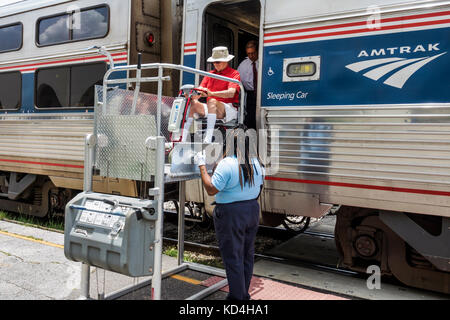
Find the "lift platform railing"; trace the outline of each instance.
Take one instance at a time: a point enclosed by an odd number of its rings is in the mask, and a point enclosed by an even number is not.
[[[157,134],[160,135],[161,131],[161,103],[163,84],[164,81],[170,81],[170,76],[163,76],[165,69],[191,73],[237,84],[240,88],[240,102],[238,123],[242,125],[244,120],[245,98],[245,91],[242,83],[238,80],[230,78],[204,71],[184,66],[165,63],[140,64],[139,61],[137,65],[119,66],[108,70],[105,74],[103,82],[103,97],[107,97],[107,89],[109,85],[114,85],[136,83],[135,94],[139,93],[141,83],[148,82],[158,82],[158,88],[157,93],[158,97],[157,116]],[[110,76],[115,72],[119,72],[121,71],[136,71],[136,78],[116,79],[110,79]],[[141,70],[153,70],[158,69],[158,77],[141,77]],[[102,101],[103,109],[107,104],[107,98]]]

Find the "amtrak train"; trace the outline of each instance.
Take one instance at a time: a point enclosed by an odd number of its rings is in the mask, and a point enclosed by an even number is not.
[[[68,200],[83,188],[84,148],[86,134],[93,132],[94,120],[94,86],[102,84],[105,73],[112,65],[118,66],[136,63],[139,51],[145,62],[171,62],[180,60],[179,45],[181,34],[182,5],[177,1],[143,0],[25,0],[0,7],[0,209],[43,217],[48,214],[61,214]],[[96,176],[94,182],[94,191],[134,196],[140,196],[148,187],[135,181],[120,179],[112,179]],[[172,95],[172,85],[178,89],[177,77],[173,77],[164,94]],[[114,77],[122,78],[132,76],[126,72],[116,72]],[[142,84],[142,91],[153,91],[153,84]]]
[[[408,285],[450,293],[450,85],[447,73],[450,66],[450,3],[445,1],[371,0],[313,1],[265,0],[239,0],[231,1],[192,0],[185,3],[183,25],[182,59],[185,66],[208,70],[206,59],[214,46],[225,45],[237,58],[231,63],[235,69],[242,58],[242,51],[247,40],[259,40],[257,111],[257,129],[267,130],[267,148],[271,161],[268,166],[275,169],[267,178],[260,198],[263,223],[277,225],[296,216],[318,218],[337,208],[335,233],[336,245],[341,256],[341,265],[364,273],[371,264],[379,266],[382,274],[392,275]],[[187,200],[204,203],[207,213],[212,211],[211,200],[198,182],[194,180],[187,188]],[[187,74],[181,82],[198,84],[199,79]]]
[[[67,201],[82,189],[84,138],[93,128],[94,84],[100,84],[107,69],[113,64],[136,64],[137,52],[143,52],[143,62],[169,62],[203,70],[211,69],[206,60],[214,46],[227,46],[235,58],[230,65],[235,68],[245,57],[245,45],[250,39],[259,41],[257,105],[257,128],[267,134],[268,174],[260,199],[262,224],[276,226],[283,224],[297,225],[303,229],[309,218],[319,218],[333,211],[336,215],[335,238],[342,266],[365,273],[369,266],[378,265],[383,275],[392,275],[408,285],[450,294],[450,87],[447,75],[450,63],[450,2],[433,0],[344,0],[340,1],[238,0],[175,0],[167,1],[145,0],[35,0],[21,2],[0,8],[0,208],[39,216],[61,211]],[[137,181],[94,176],[94,191],[141,197],[148,186]],[[213,199],[208,196],[199,179],[187,182],[186,200],[204,216],[211,215]],[[174,96],[182,84],[198,85],[201,79],[193,74],[183,72],[179,77],[173,76],[163,95]],[[155,88],[149,85],[140,90],[150,92]],[[133,77],[125,71],[117,77]]]

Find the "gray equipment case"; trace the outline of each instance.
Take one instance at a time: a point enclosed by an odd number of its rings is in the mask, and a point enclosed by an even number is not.
[[[156,200],[144,200],[113,195],[102,194],[90,192],[82,192],[67,204],[65,214],[65,240],[64,253],[69,260],[81,262],[115,272],[134,277],[153,275],[154,263],[154,248],[156,212]]]

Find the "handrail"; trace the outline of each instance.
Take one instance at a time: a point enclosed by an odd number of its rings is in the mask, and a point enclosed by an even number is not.
[[[170,77],[163,77],[163,70],[166,69],[177,70],[205,76],[216,79],[238,84],[241,90],[240,101],[240,111],[239,124],[242,124],[244,119],[245,95],[245,91],[242,83],[238,80],[189,67],[166,63],[149,63],[151,64],[133,65],[119,66],[109,69],[105,74],[103,84],[103,109],[106,105],[107,91],[107,85],[110,84],[131,83],[135,82],[137,84],[145,82],[154,82],[158,81],[158,95],[157,118],[157,134],[160,135],[161,119],[161,109],[162,87],[162,81],[166,81],[170,80]],[[158,77],[147,77],[143,78],[138,75],[134,78],[130,78],[109,80],[110,75],[115,72],[123,71],[142,70],[147,70],[150,69],[159,69]]]

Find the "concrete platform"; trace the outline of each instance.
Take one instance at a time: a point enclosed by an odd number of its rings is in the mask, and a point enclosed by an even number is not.
[[[255,263],[254,274],[283,281],[300,284],[306,287],[321,289],[332,292],[351,296],[359,299],[382,300],[449,300],[450,296],[438,293],[383,282],[382,278],[380,289],[369,289],[367,285],[367,280],[370,275],[358,277],[347,275],[343,275],[296,265],[291,265],[262,260]],[[303,261],[315,263],[332,267],[337,267],[339,258],[335,245],[334,239],[327,237],[314,236],[306,234],[301,234],[294,237],[269,251],[267,254],[290,259],[300,259]],[[307,231],[334,235],[335,216],[327,216],[312,225]]]
[[[64,234],[7,222],[0,221],[0,300],[69,300],[78,299],[80,295],[81,264],[67,260],[63,252]],[[382,284],[381,290],[368,290],[365,279],[347,277],[297,266],[288,265],[271,261],[261,260],[255,263],[253,286],[251,288],[252,299],[291,299],[317,300],[324,299],[337,300],[351,296],[367,299],[421,299],[448,300],[450,297],[430,292]],[[190,271],[174,275],[165,280],[161,298],[170,300],[187,298],[194,293],[204,289],[220,279],[210,274],[195,273]],[[94,299],[98,299],[98,294],[104,293],[107,297],[128,287],[135,287],[139,284],[145,284],[151,277],[133,278],[91,267],[90,297]],[[280,251],[284,248],[301,248],[305,254],[313,250],[320,251],[320,246],[308,247],[307,242],[301,242],[284,244],[275,250]],[[150,288],[143,286],[140,292],[136,291],[120,299],[129,300],[146,300],[150,298]],[[177,267],[177,260],[163,254],[163,272]],[[208,300],[222,300],[227,296],[227,287],[207,297]],[[301,240],[305,237],[297,237]]]
[[[64,234],[7,222],[0,220],[0,300],[74,300],[80,297],[81,264],[67,260],[64,255]],[[106,297],[113,296],[127,288],[141,285],[143,287],[115,299],[121,300],[150,300],[151,285],[142,285],[149,282],[151,277],[133,278],[91,267],[90,298],[96,299],[103,293]],[[337,295],[329,295],[313,290],[308,290],[299,286],[255,276],[252,282],[251,293],[257,301],[263,299],[276,300],[299,299],[342,299]],[[178,274],[173,275],[163,280],[162,299],[169,300],[185,299],[223,279],[214,275],[190,270],[186,270]],[[173,269],[178,265],[175,258],[163,255],[163,272]],[[228,292],[228,286],[205,298],[205,300],[224,300]]]
[[[266,278],[254,276],[251,281],[249,293],[252,300],[347,300],[351,299],[339,295],[321,292],[320,290],[315,290],[307,289],[293,283],[285,283],[280,281],[276,281]],[[210,286],[224,279],[216,276],[217,277],[212,277],[202,282],[202,285],[206,286]],[[229,287],[227,286],[220,290],[224,292],[229,292]]]
[[[249,292],[252,300],[347,300],[351,299],[342,295],[326,293],[321,290],[317,290],[303,287],[297,284],[280,281],[254,276],[252,279]],[[180,300],[187,299],[200,292],[219,283],[226,278],[189,269],[163,279],[162,282],[162,294],[161,296],[163,300]],[[119,297],[114,297],[115,300],[151,300],[151,284],[150,280],[147,285],[138,289],[121,293],[116,293]],[[227,285],[204,298],[203,300],[225,300],[229,292],[229,286]]]
[[[63,248],[64,242],[64,234],[30,227],[3,221],[0,221],[0,300],[71,300],[80,298],[81,263],[73,262],[66,259]],[[97,299],[99,293],[103,292],[107,295],[117,291],[125,287],[139,283],[149,279],[149,277],[133,278],[91,267],[91,278],[90,295],[92,299]],[[177,264],[176,259],[163,254],[163,270],[171,269]]]

